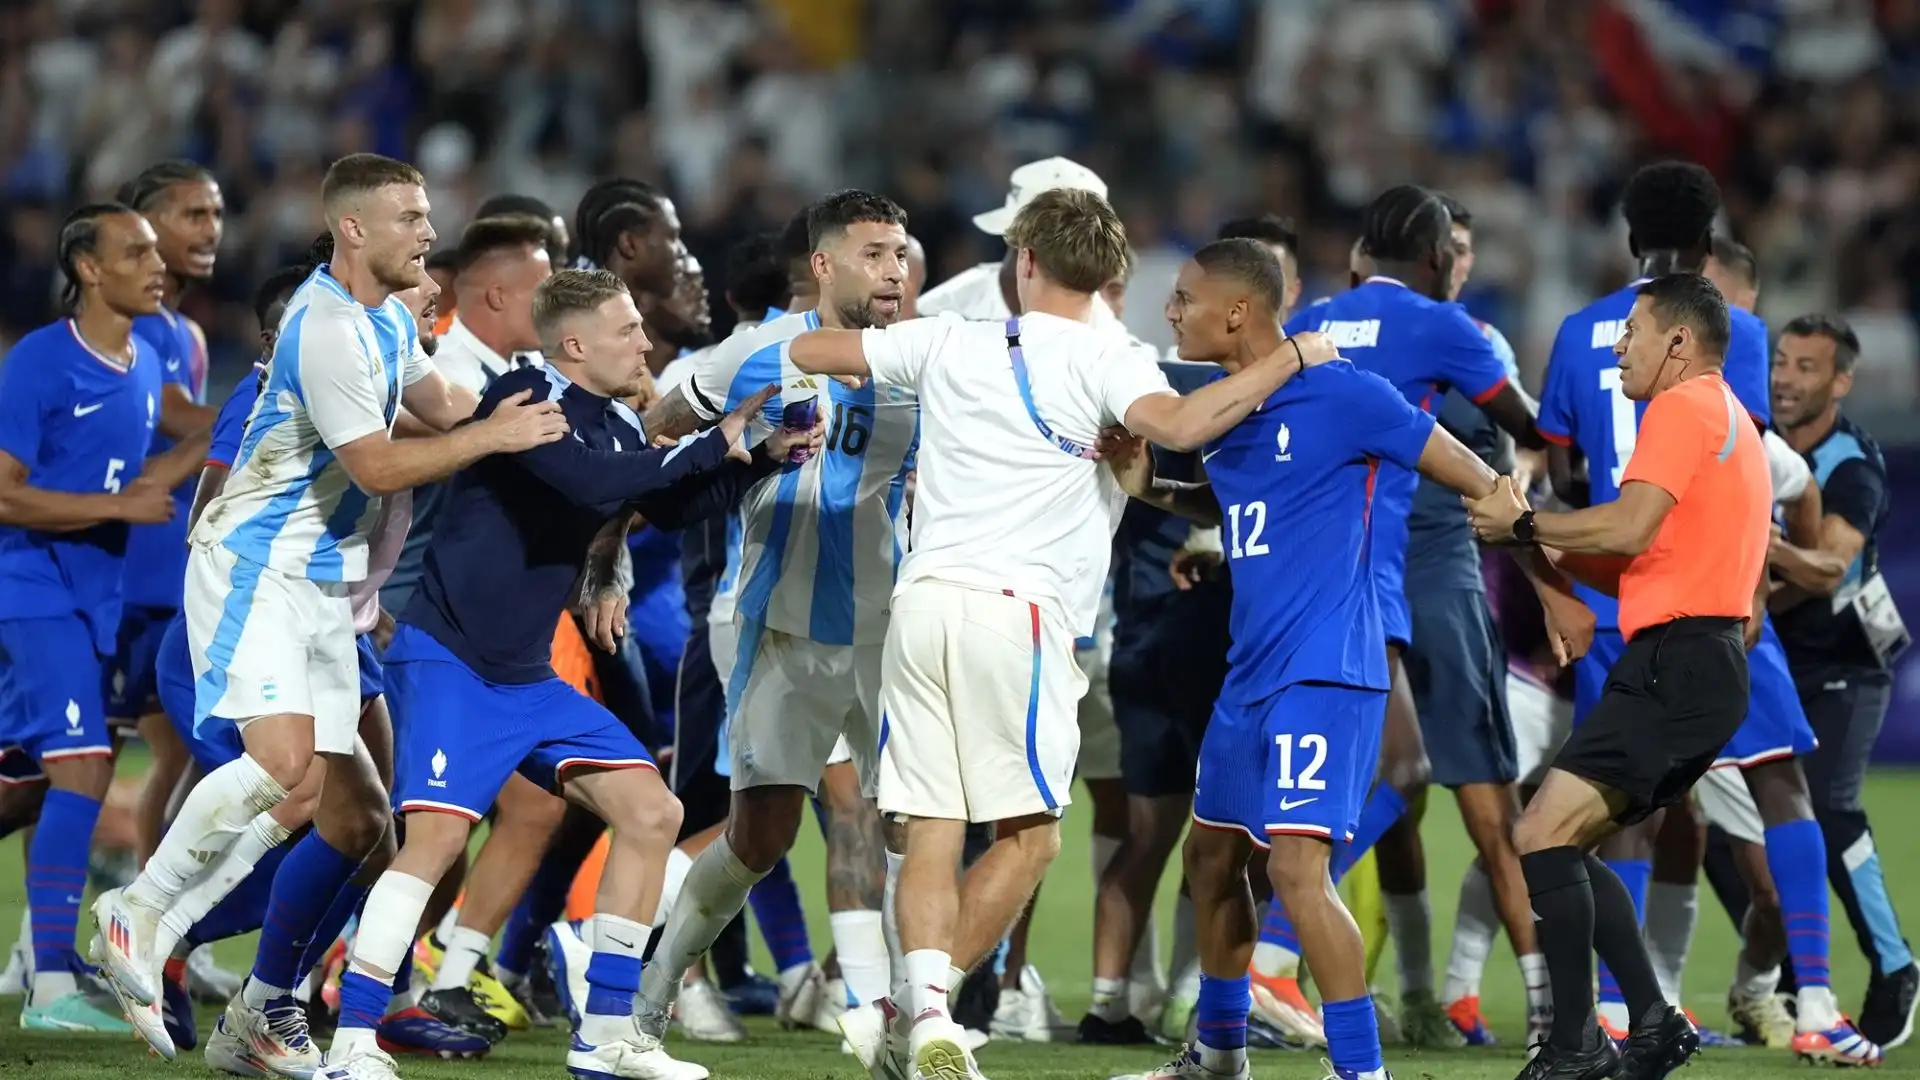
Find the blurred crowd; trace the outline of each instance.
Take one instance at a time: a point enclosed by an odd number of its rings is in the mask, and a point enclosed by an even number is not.
[[[186,301],[214,339],[215,364],[234,364],[252,350],[248,290],[317,232],[319,176],[330,158],[364,148],[411,159],[428,175],[436,227],[450,243],[481,198],[513,190],[567,209],[595,178],[621,173],[660,182],[676,197],[691,249],[714,277],[733,239],[782,222],[808,198],[846,183],[874,187],[899,197],[928,253],[932,281],[1000,252],[967,219],[1002,200],[1006,175],[1019,162],[1064,153],[1107,177],[1141,257],[1126,321],[1147,341],[1166,341],[1159,310],[1178,257],[1231,215],[1274,210],[1301,225],[1310,296],[1341,286],[1358,211],[1369,195],[1402,180],[1441,186],[1472,209],[1479,252],[1468,307],[1506,330],[1534,382],[1561,316],[1623,280],[1629,269],[1613,197],[1633,166],[1661,156],[1687,156],[1713,168],[1725,189],[1730,232],[1758,252],[1762,313],[1777,321],[1815,308],[1845,312],[1866,343],[1859,378],[1866,400],[1911,404],[1920,394],[1920,0],[367,0],[23,0],[0,9],[1,342],[51,317],[57,289],[51,246],[61,215],[79,200],[105,196],[146,162],[178,154],[209,164],[221,178],[231,216],[217,286]]]

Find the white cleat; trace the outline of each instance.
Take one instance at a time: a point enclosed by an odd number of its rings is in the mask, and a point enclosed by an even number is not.
[[[399,1080],[396,1063],[393,1058],[371,1041],[367,1041],[352,1048],[340,1061],[329,1063],[323,1067],[317,1075],[317,1080]]]
[[[911,1068],[908,1058],[907,1039],[891,999],[883,998],[878,1001],[847,1010],[836,1021],[849,1051],[874,1080],[910,1080]]]
[[[284,1077],[290,1080],[310,1080],[322,1068],[322,1053],[310,1037],[305,1013],[291,997],[275,999],[263,1011],[249,1008],[241,996],[234,996],[207,1041],[205,1055],[210,1068],[243,1077]],[[390,1073],[392,1061],[382,1054]]]
[[[138,1005],[154,1005],[158,1000],[158,965],[152,962],[148,949],[157,919],[125,900],[121,889],[113,889],[99,895],[91,909],[99,931],[94,939],[91,960]]]
[[[586,973],[591,960],[592,948],[582,937],[577,924],[562,920],[551,925],[546,934],[547,951],[550,974],[570,1023],[575,1029],[579,1028],[588,997]]]
[[[745,1039],[745,1028],[729,1008],[724,997],[710,980],[700,979],[684,984],[677,1003],[677,1017],[683,1034],[692,1041],[718,1043],[738,1043]]]
[[[569,1074],[581,1080],[708,1080],[708,1068],[696,1063],[679,1061],[666,1053],[659,1039],[635,1029],[634,1033],[620,1040],[595,1046],[586,1044],[577,1033],[572,1038],[566,1063]]]
[[[838,1019],[849,1009],[847,986],[842,978],[827,979],[823,974],[815,973],[820,985],[811,1014],[811,1025],[816,1029],[829,1034],[839,1033]]]
[[[185,966],[185,983],[191,1000],[203,1004],[225,1004],[240,993],[245,977],[220,967],[215,960],[210,946],[203,945],[191,951],[188,955]]]
[[[1021,1041],[1046,1043],[1053,1040],[1055,1030],[1066,1026],[1066,1022],[1054,1007],[1044,982],[1037,969],[1031,964],[1022,967],[1016,988],[1002,988],[995,1012],[990,1022],[990,1031],[993,1036]]]
[[[923,1015],[914,1025],[911,1038],[912,1067],[916,1080],[985,1080],[973,1058],[966,1030],[948,1017]]]
[[[31,953],[22,943],[17,943],[11,948],[6,966],[0,973],[0,997],[25,996],[31,983]]]
[[[1183,1046],[1179,1054],[1168,1062],[1146,1073],[1117,1076],[1110,1080],[1250,1080],[1251,1074],[1250,1065],[1244,1058],[1237,1073],[1216,1072],[1205,1067],[1201,1062],[1199,1048],[1190,1043]]]
[[[797,1030],[811,1026],[813,1018],[820,1005],[820,997],[823,988],[821,972],[816,964],[810,962],[803,966],[797,964],[777,976],[777,1001],[774,1016],[780,1027],[789,1030]]]

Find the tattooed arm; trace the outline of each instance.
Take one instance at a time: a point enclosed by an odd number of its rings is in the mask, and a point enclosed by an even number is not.
[[[694,392],[691,382],[685,382],[669,391],[641,417],[648,441],[656,443],[663,439],[675,440],[712,426],[726,410],[711,410],[716,418],[711,420],[704,418],[687,396]]]

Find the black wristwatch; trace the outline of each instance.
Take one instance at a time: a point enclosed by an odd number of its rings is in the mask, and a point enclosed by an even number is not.
[[[1535,512],[1530,509],[1523,512],[1515,521],[1512,527],[1512,535],[1514,539],[1523,544],[1532,544],[1536,541],[1535,518]]]

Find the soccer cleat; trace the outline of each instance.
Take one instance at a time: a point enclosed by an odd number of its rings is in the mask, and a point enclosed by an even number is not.
[[[1399,1012],[1401,1038],[1406,1044],[1418,1048],[1457,1048],[1465,1044],[1464,1038],[1454,1027],[1446,1010],[1442,1008],[1431,990],[1414,990],[1403,995]],[[1387,1041],[1383,1031],[1381,1040]]]
[[[346,968],[348,957],[347,940],[342,936],[325,952],[321,966],[322,973],[319,997],[330,1013],[337,1015],[340,1007],[340,983]]]
[[[1920,964],[1909,963],[1906,967],[1885,975],[1875,975],[1870,981],[1857,1027],[1860,1033],[1888,1050],[1903,1046],[1912,1035],[1915,1023],[1916,1002],[1920,1000]]]
[[[273,998],[263,1010],[249,1007],[242,996],[236,995],[229,1003],[208,1040],[204,1054],[210,1067],[235,1075],[253,1077],[279,1076],[299,1080],[308,1080],[320,1069],[322,1053],[310,1037],[304,1012],[292,997]]]
[[[1701,1048],[1701,1038],[1684,1012],[1664,1003],[1652,1009],[1633,1026],[1621,1054],[1620,1063],[1615,1075],[1618,1080],[1661,1080],[1688,1062]]]
[[[197,1047],[198,1039],[194,1005],[185,981],[184,962],[170,959],[164,968],[161,986],[162,998],[159,1011],[164,1028],[173,1047],[180,1051],[191,1051]]]
[[[6,966],[0,973],[0,997],[22,996],[26,994],[30,986],[32,976],[30,951],[24,943],[17,942],[11,949]]]
[[[1109,1021],[1091,1012],[1082,1017],[1077,1027],[1077,1042],[1083,1045],[1148,1045],[1155,1041],[1139,1017],[1128,1016],[1119,1021]]]
[[[1734,1024],[1736,1035],[1748,1043],[1762,1045],[1774,1049],[1792,1048],[1797,1030],[1794,1018],[1787,1010],[1785,995],[1770,993],[1752,997],[1743,996],[1736,990],[1730,990],[1727,1002],[1728,1015]]]
[[[1186,1043],[1194,1041],[1194,1034],[1192,1030],[1197,1008],[1197,997],[1170,992],[1163,1006],[1156,1025],[1158,1035],[1169,1043]]]
[[[1614,1040],[1597,1029],[1588,1033],[1587,1045],[1578,1051],[1566,1051],[1544,1042],[1538,1045],[1518,1075],[1517,1080],[1602,1080],[1615,1076],[1622,1064],[1622,1056]]]
[[[21,1012],[19,1024],[23,1030],[81,1032],[126,1035],[136,1030],[125,1019],[106,1012],[83,991],[75,991],[41,1005],[30,1002]]]
[[[819,997],[823,990],[818,966],[811,962],[803,965],[796,964],[780,973],[777,979],[778,997],[774,1015],[779,1027],[789,1030],[799,1030],[810,1026],[811,1018],[819,1003]]]
[[[96,1010],[104,1014],[122,1016],[153,1053],[168,1061],[173,1059],[179,1046],[169,1026],[161,1001],[147,1006],[137,1003],[119,983],[75,961],[76,978],[80,992]],[[102,947],[97,935],[90,945],[90,951],[97,953]],[[192,1013],[190,1003],[186,1010],[187,1026],[191,1031]]]
[[[582,936],[578,922],[560,921],[551,925],[544,935],[549,973],[563,1011],[574,1029],[578,1029],[587,998],[586,970],[591,961],[592,949]]]
[[[1250,970],[1252,1011],[1281,1031],[1291,1040],[1313,1047],[1327,1046],[1325,1031],[1318,1013],[1305,997],[1295,977],[1269,977]]]
[[[1246,1036],[1248,1048],[1287,1051],[1299,1051],[1307,1049],[1306,1045],[1294,1040],[1258,1015],[1250,1013],[1247,1018]],[[1182,1041],[1197,1043],[1197,1022],[1194,1026],[1194,1037]]]
[[[889,997],[848,1010],[837,1019],[848,1049],[873,1080],[911,1080],[904,1023]]]
[[[1173,1059],[1154,1069],[1144,1073],[1115,1076],[1110,1080],[1250,1080],[1251,1074],[1250,1065],[1243,1056],[1239,1070],[1234,1073],[1217,1072],[1207,1068],[1201,1063],[1200,1050],[1196,1045],[1187,1042]]]
[[[722,987],[730,1009],[738,1016],[772,1015],[778,1010],[779,988],[777,983],[756,971],[748,968],[743,977],[733,985]]]
[[[392,1057],[380,1047],[363,1042],[353,1047],[339,1062],[330,1063],[318,1074],[319,1080],[399,1080],[396,1065]]]
[[[394,1013],[384,1018],[375,1032],[378,1048],[388,1054],[400,1054],[435,1057],[447,1060],[470,1060],[484,1056],[493,1045],[483,1036],[448,1023],[417,1005]]]
[[[533,1026],[531,1016],[512,992],[494,975],[486,958],[482,957],[469,977],[467,987],[477,1005],[511,1031],[526,1030]]]
[[[411,951],[417,971],[429,981],[433,979],[444,956],[444,948],[438,941],[436,932],[430,931],[415,941]]]
[[[1446,1016],[1466,1046],[1493,1046],[1499,1044],[1487,1027],[1480,1009],[1480,999],[1476,994],[1457,999],[1445,1006]]]
[[[676,1005],[676,1018],[684,1035],[693,1041],[719,1043],[735,1043],[743,1041],[746,1035],[744,1027],[727,1007],[724,998],[710,980],[702,978],[684,984]]]
[[[430,990],[423,994],[417,1004],[418,1008],[449,1026],[481,1037],[491,1046],[505,1039],[508,1033],[506,1025],[479,1005],[468,987],[444,990]]]
[[[916,1080],[984,1080],[967,1045],[965,1028],[944,1015],[924,1013],[914,1021],[910,1040],[913,1072]]]
[[[1699,1037],[1701,1048],[1722,1048],[1741,1047],[1747,1045],[1743,1039],[1703,1026],[1691,1009],[1681,1009]]]
[[[572,1037],[566,1061],[567,1072],[580,1080],[707,1080],[710,1071],[696,1063],[679,1061],[666,1053],[659,1039],[636,1030],[625,1038],[598,1046],[586,1044],[576,1032]]]
[[[189,953],[185,963],[185,987],[193,1002],[203,1004],[224,1005],[239,993],[245,977],[220,967],[215,960],[210,946],[202,945]]]
[[[1627,1029],[1621,1028],[1608,1019],[1605,1015],[1597,1013],[1597,1023],[1600,1030],[1613,1042],[1617,1045],[1624,1044],[1630,1033]]]
[[[1826,1031],[1801,1033],[1796,1035],[1792,1043],[1793,1052],[1802,1059],[1841,1066],[1872,1067],[1880,1065],[1884,1059],[1883,1049],[1860,1034],[1852,1022],[1843,1017],[1837,1026]]]
[[[153,1005],[158,999],[157,976],[158,966],[151,961],[148,951],[155,920],[125,900],[122,890],[113,889],[99,895],[91,909],[99,931],[94,939],[91,960],[138,1005]]]
[[[838,1019],[850,1006],[849,993],[843,978],[826,978],[824,973],[819,973],[820,987],[810,1018],[811,1026],[818,1030],[830,1034],[839,1034]]]

